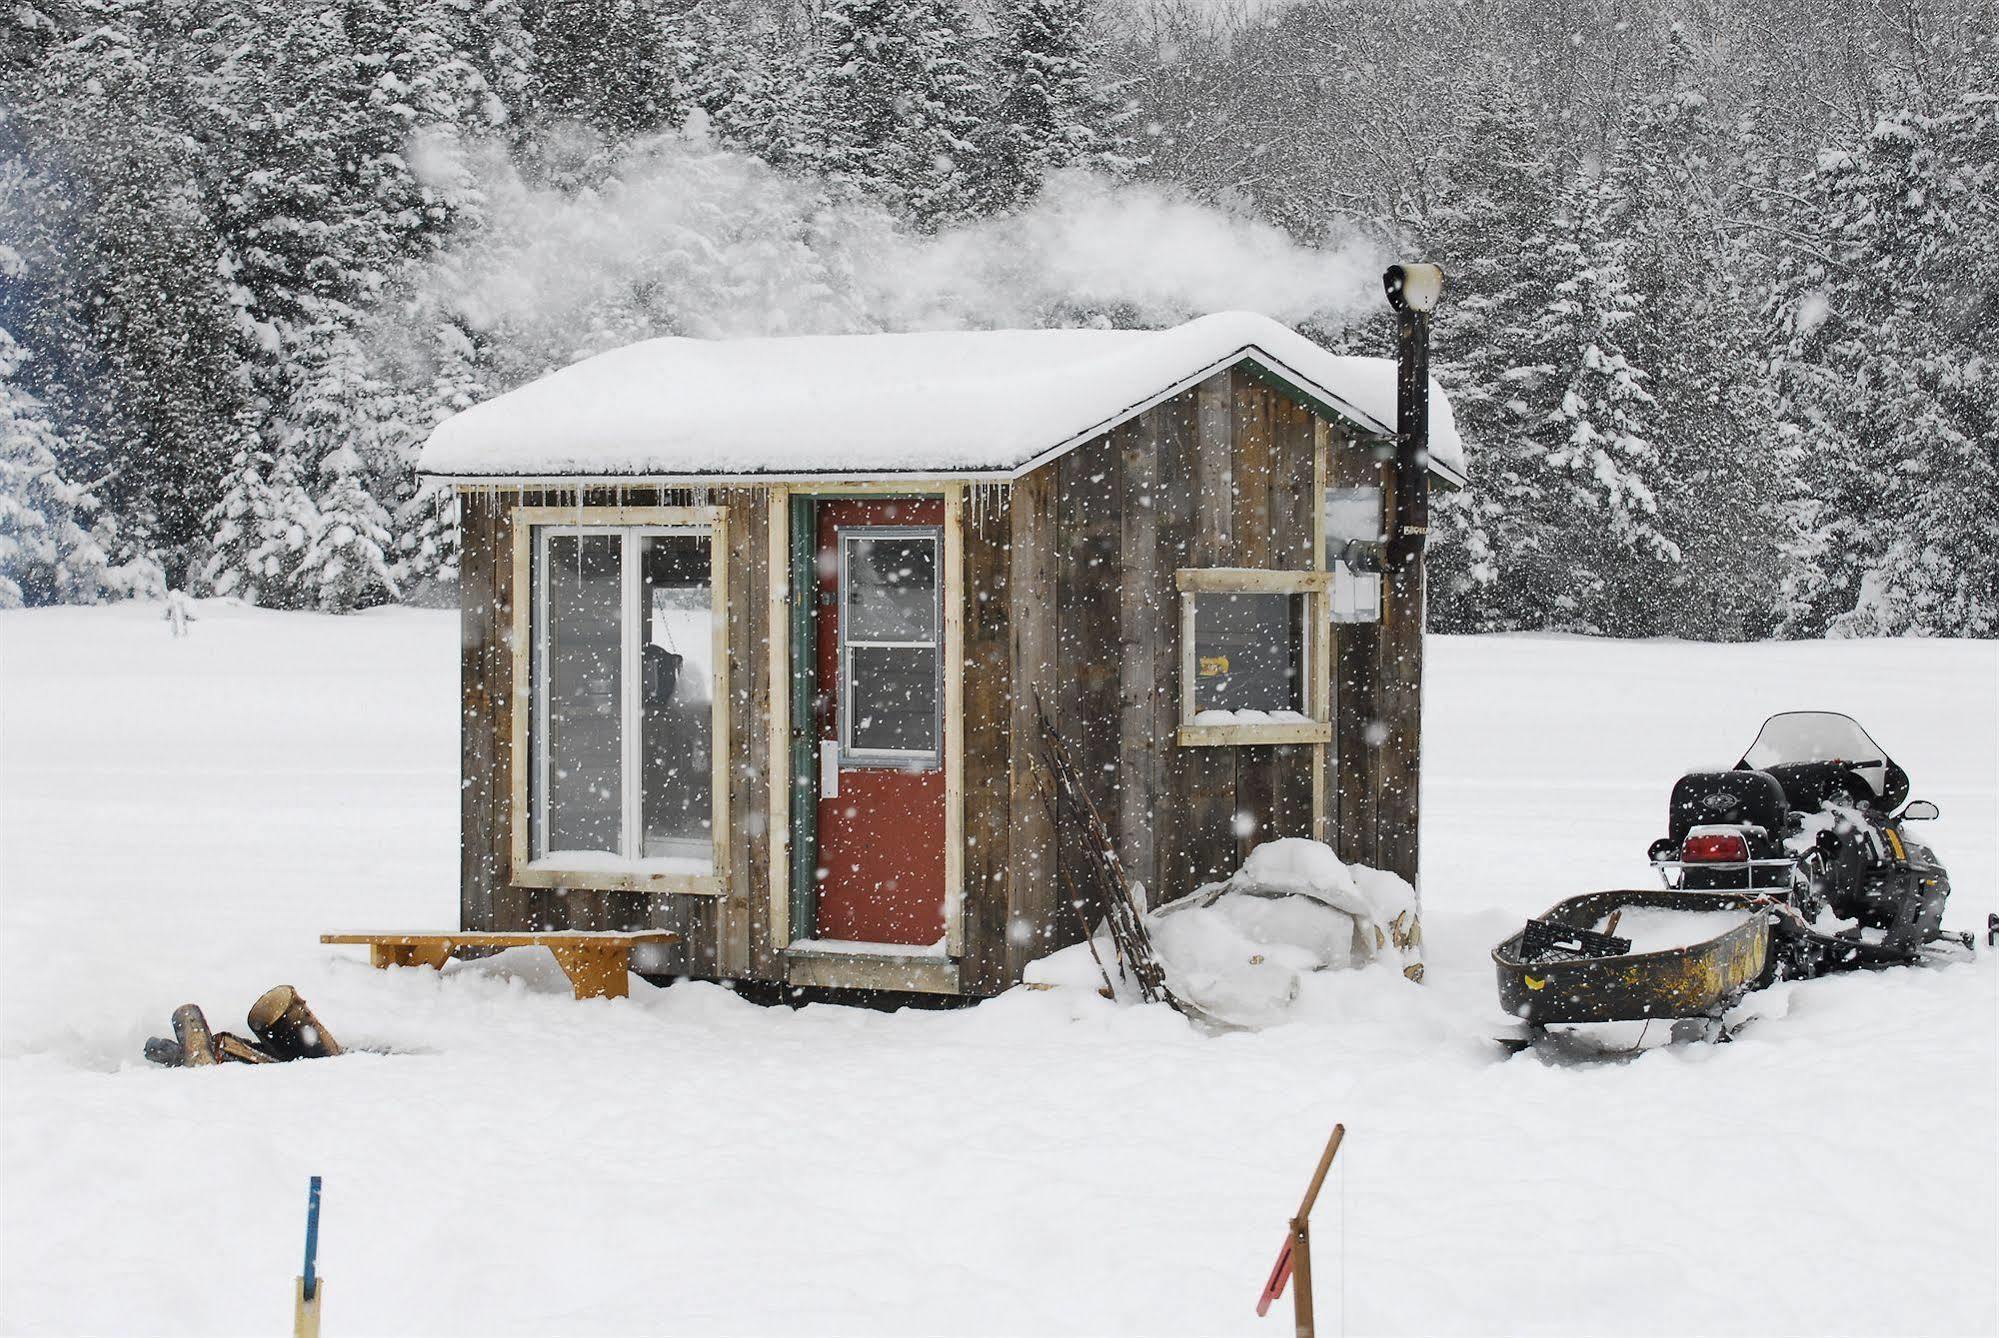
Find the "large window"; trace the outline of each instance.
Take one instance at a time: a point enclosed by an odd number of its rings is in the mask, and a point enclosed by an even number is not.
[[[843,759],[851,763],[914,766],[934,764],[940,756],[941,636],[939,569],[940,532],[934,529],[902,527],[841,530],[840,651],[842,658],[841,746]]]
[[[1319,634],[1330,577],[1325,573],[1230,569],[1182,570],[1176,578],[1182,595],[1181,646],[1182,686],[1180,743],[1192,745],[1274,744],[1324,742],[1330,738],[1329,695],[1322,666],[1326,652]]]
[[[713,879],[718,873],[726,772],[717,762],[726,737],[726,678],[720,648],[724,614],[718,591],[718,518],[701,511],[702,523],[643,525],[572,523],[526,523],[527,622],[525,772],[517,794],[525,803],[525,831],[515,839],[518,881],[584,886],[649,887]]]

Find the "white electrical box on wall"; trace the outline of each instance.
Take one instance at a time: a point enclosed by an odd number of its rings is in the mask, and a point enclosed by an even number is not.
[[[1335,563],[1329,601],[1332,621],[1341,623],[1376,622],[1382,618],[1382,579],[1380,573],[1355,571],[1343,563]]]

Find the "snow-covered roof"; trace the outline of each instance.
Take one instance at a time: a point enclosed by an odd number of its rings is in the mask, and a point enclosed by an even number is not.
[[[658,338],[596,355],[452,416],[433,430],[420,459],[423,473],[457,480],[864,476],[1018,477],[1229,366],[1248,361],[1320,409],[1372,434],[1388,434],[1395,419],[1395,363],[1386,359],[1337,356],[1265,315],[1230,311],[1161,331],[1017,330],[726,339]],[[1431,466],[1448,481],[1463,482],[1464,452],[1447,400],[1431,383]]]

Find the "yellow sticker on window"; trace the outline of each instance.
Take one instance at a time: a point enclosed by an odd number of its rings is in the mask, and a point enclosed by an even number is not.
[[[1202,656],[1199,660],[1199,674],[1203,677],[1226,675],[1229,671],[1229,660],[1227,656]]]

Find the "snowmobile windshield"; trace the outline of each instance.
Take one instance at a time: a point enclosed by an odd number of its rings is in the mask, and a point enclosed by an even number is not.
[[[1900,801],[1889,792],[1898,788],[1906,794],[1907,778],[1885,753],[1850,716],[1828,712],[1793,712],[1770,716],[1739,764],[1743,767],[1758,770],[1806,764],[1837,763],[1859,776],[1872,790],[1874,799],[1892,805]]]

